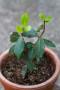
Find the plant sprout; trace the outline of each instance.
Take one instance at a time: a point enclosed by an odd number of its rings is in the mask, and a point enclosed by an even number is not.
[[[47,16],[43,13],[39,13],[39,19],[43,21],[42,22],[43,24],[39,26],[36,30],[30,25],[29,24],[30,17],[28,13],[24,13],[20,18],[20,20],[21,24],[16,26],[16,31],[11,34],[10,39],[11,43],[13,44],[10,49],[9,51],[10,53],[15,55],[17,58],[17,60],[19,60],[24,57],[26,58],[24,58],[26,61],[26,65],[23,66],[21,73],[24,79],[25,75],[26,77],[27,72],[32,71],[37,68],[35,67],[37,66],[33,63],[33,59],[34,61],[35,59],[37,64],[41,59],[43,56],[45,51],[44,50],[46,46],[51,47],[55,47],[55,44],[51,41],[41,37],[43,36],[43,35],[45,31],[45,28],[46,24],[50,22],[52,18],[51,16]],[[26,42],[24,41],[24,37],[30,38],[33,37],[37,37],[38,38],[36,42],[34,44],[30,42]],[[42,31],[40,34],[41,29]]]

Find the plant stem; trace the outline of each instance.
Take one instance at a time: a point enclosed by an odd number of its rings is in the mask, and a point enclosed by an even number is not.
[[[42,37],[45,31],[45,20],[44,23],[43,31],[39,37],[40,39]]]
[[[24,39],[21,33],[20,32],[20,36],[24,41]]]

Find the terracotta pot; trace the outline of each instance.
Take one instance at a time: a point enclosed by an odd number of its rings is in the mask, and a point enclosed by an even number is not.
[[[48,57],[51,58],[52,61],[54,65],[55,71],[51,78],[48,80],[40,84],[27,86],[21,85],[16,84],[9,81],[2,75],[1,70],[0,73],[0,81],[4,87],[5,89],[6,90],[52,90],[53,87],[55,82],[56,81],[59,74],[60,69],[59,71],[60,67],[60,62],[58,57],[51,49],[45,48],[45,52]],[[5,63],[4,59],[6,56],[8,52],[8,51],[5,52],[0,55],[0,68],[3,64],[4,61]]]

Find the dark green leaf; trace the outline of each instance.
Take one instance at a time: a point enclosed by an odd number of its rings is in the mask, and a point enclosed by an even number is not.
[[[35,46],[31,43],[30,42],[26,43],[26,48],[28,48],[28,56],[27,54],[28,60],[32,61],[34,59],[35,55],[35,51],[33,46]]]
[[[27,42],[26,44],[26,48],[31,49],[33,46],[34,45],[30,42]]]
[[[28,52],[28,60],[32,61],[35,57],[35,52],[34,48],[30,48]]]
[[[36,57],[41,58],[43,56],[44,52],[45,44],[43,39],[38,39],[38,40],[35,45],[35,51]]]
[[[25,78],[27,71],[27,65],[24,65],[22,68],[22,69],[21,73],[23,78]]]
[[[45,39],[44,38],[44,42],[46,46],[51,47],[56,47],[54,43],[52,41]]]
[[[27,63],[27,67],[29,71],[32,71],[33,70],[35,66],[32,62],[28,60]]]
[[[19,38],[15,45],[14,50],[14,52],[18,59],[19,58],[20,58],[21,55],[24,50],[24,40],[21,38]]]
[[[37,32],[35,30],[31,30],[27,32],[25,32],[24,31],[23,36],[28,37],[33,37],[37,36]]]
[[[13,45],[9,50],[10,55],[11,54],[14,54],[14,49],[15,45]]]
[[[16,32],[13,32],[10,37],[10,41],[12,42],[16,42],[18,40],[19,36],[20,35]]]

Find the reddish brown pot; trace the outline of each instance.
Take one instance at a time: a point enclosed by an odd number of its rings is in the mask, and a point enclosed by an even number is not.
[[[52,90],[52,89],[57,78],[59,74],[60,64],[59,58],[57,56],[51,49],[45,48],[45,52],[49,58],[51,58],[52,61],[54,65],[55,69],[55,71],[51,78],[45,82],[44,82],[40,84],[28,86],[20,85],[13,83],[9,81],[2,75],[1,70],[0,73],[0,81],[4,87],[5,89],[6,90]],[[8,52],[8,51],[5,52],[0,55],[0,68],[3,64],[2,63],[4,62],[4,58],[5,58]]]

